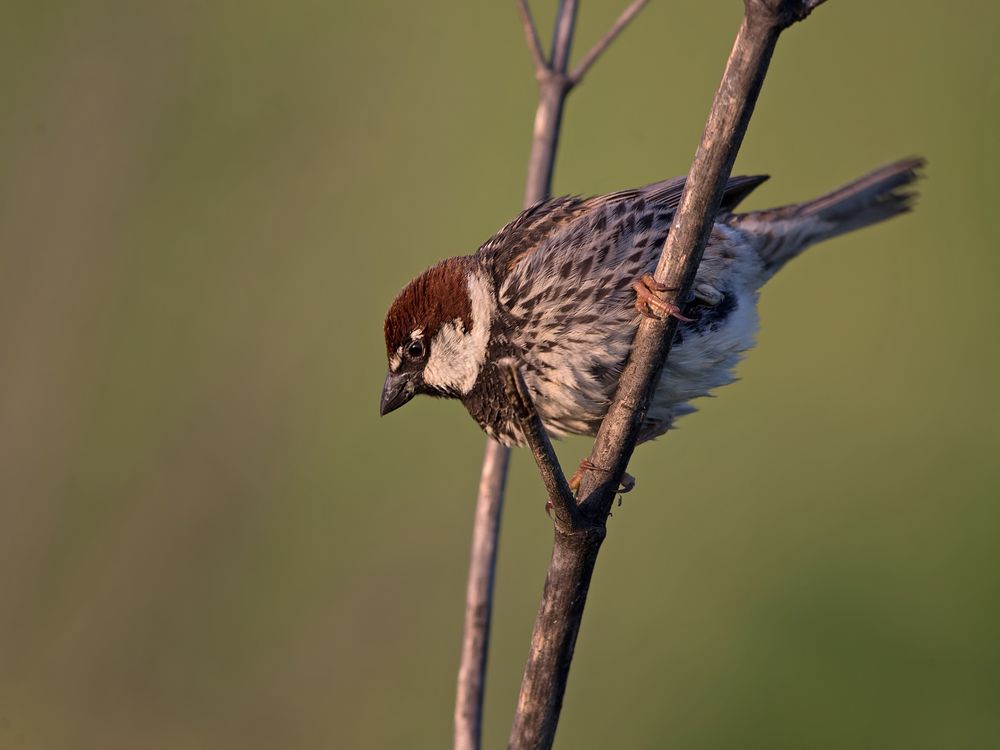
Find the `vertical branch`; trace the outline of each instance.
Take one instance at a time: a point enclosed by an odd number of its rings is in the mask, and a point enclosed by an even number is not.
[[[499,529],[511,449],[489,438],[485,451],[477,497],[466,601],[465,623],[456,697],[454,750],[478,750],[481,745],[482,717]],[[564,100],[569,87],[558,86],[550,68],[544,63],[533,21],[525,0],[520,0],[518,5],[539,83],[539,99],[536,111],[523,205],[526,208],[549,197]],[[565,61],[571,45],[576,9],[575,0],[560,3],[552,50],[560,49]]]
[[[454,717],[454,749],[459,750],[478,750],[481,744],[482,714],[498,540],[510,450],[493,440],[487,441],[477,497],[466,601],[465,620]],[[536,111],[523,206],[527,208],[549,197],[564,103],[569,91],[582,80],[584,74],[648,0],[636,0],[616,23],[610,36],[605,35],[585,57],[584,62],[571,81],[567,74],[577,9],[577,0],[560,0],[553,35],[551,60],[546,64],[532,16],[526,0],[516,0],[539,87],[539,99]]]
[[[534,122],[532,143],[525,188],[523,207],[527,208],[549,197],[565,100],[570,88],[566,70],[575,24],[577,5],[576,0],[560,0],[553,36],[551,61],[535,71],[539,86],[539,99]]]
[[[566,529],[556,526],[554,543],[508,746],[516,750],[549,749],[553,743],[575,645],[597,556],[606,532],[606,518],[634,447],[647,407],[665,361],[678,321],[672,317],[642,321],[614,400],[600,428],[590,462],[603,470],[586,473],[579,493],[585,526]],[[675,291],[668,301],[682,304],[687,298],[720,202],[722,192],[745,132],[781,30],[806,16],[824,0],[745,0],[745,15],[719,87],[654,278]]]
[[[458,676],[454,717],[454,750],[479,750],[481,739],[483,705],[497,553],[510,450],[496,441],[488,440],[483,461],[476,505],[466,595],[465,618]]]

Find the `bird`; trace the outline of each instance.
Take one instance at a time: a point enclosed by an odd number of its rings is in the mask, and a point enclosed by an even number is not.
[[[734,368],[756,341],[759,290],[779,270],[813,244],[911,211],[916,194],[912,188],[925,162],[918,156],[891,163],[812,201],[738,214],[735,209],[768,175],[729,177],[684,311],[664,301],[663,289],[652,277],[684,187],[684,177],[590,198],[567,196],[542,201],[523,211],[471,254],[442,260],[411,280],[391,303],[383,325],[388,368],[380,399],[380,415],[387,415],[420,394],[460,400],[480,427],[492,438],[508,446],[525,444],[525,436],[504,386],[503,367],[518,366],[545,430],[553,437],[596,434],[614,396],[643,315],[671,315],[679,318],[675,338],[640,429],[639,442],[650,441],[671,429],[678,418],[695,411],[690,402],[734,380]]]

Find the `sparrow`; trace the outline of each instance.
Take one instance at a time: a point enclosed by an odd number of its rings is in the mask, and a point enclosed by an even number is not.
[[[684,186],[684,177],[597,197],[561,197],[541,202],[522,212],[472,254],[443,260],[409,282],[392,302],[383,325],[389,370],[379,399],[381,416],[400,408],[418,394],[459,399],[488,436],[508,445],[524,444],[524,435],[505,393],[502,367],[512,361],[519,367],[545,429],[555,438],[567,434],[595,435],[610,404],[643,314],[678,316],[678,330],[641,428],[640,443],[667,432],[679,417],[694,411],[689,402],[734,380],[734,368],[753,343],[758,326],[757,303],[761,286],[789,261],[814,244],[910,211],[916,193],[909,189],[924,161],[913,158],[890,164],[815,200],[761,211],[734,213],[736,206],[769,176],[739,176],[729,179],[684,312],[664,302],[661,289],[652,278]]]

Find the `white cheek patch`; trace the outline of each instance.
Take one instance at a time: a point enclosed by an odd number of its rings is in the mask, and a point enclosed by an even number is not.
[[[424,382],[429,386],[463,395],[467,394],[473,387],[485,361],[495,304],[492,299],[492,290],[488,282],[477,274],[473,273],[467,277],[467,286],[472,308],[472,330],[467,332],[461,319],[456,319],[444,324],[432,339],[430,356],[423,372]]]
[[[469,344],[461,319],[456,319],[441,326],[431,343],[431,354],[424,368],[423,379],[427,385],[447,391],[456,391],[462,394],[467,393],[475,382],[481,363],[476,357]]]
[[[389,367],[390,371],[394,372],[398,371],[401,364],[401,355],[398,351],[392,355],[389,360]]]

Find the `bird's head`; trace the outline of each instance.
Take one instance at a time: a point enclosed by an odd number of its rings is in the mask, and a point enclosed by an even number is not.
[[[493,314],[496,308],[491,284],[472,258],[460,257],[443,261],[420,274],[403,289],[391,305],[385,320],[384,330],[388,364],[388,372],[380,398],[380,414],[384,415],[402,406],[418,394],[460,398],[472,390],[486,359]]]

